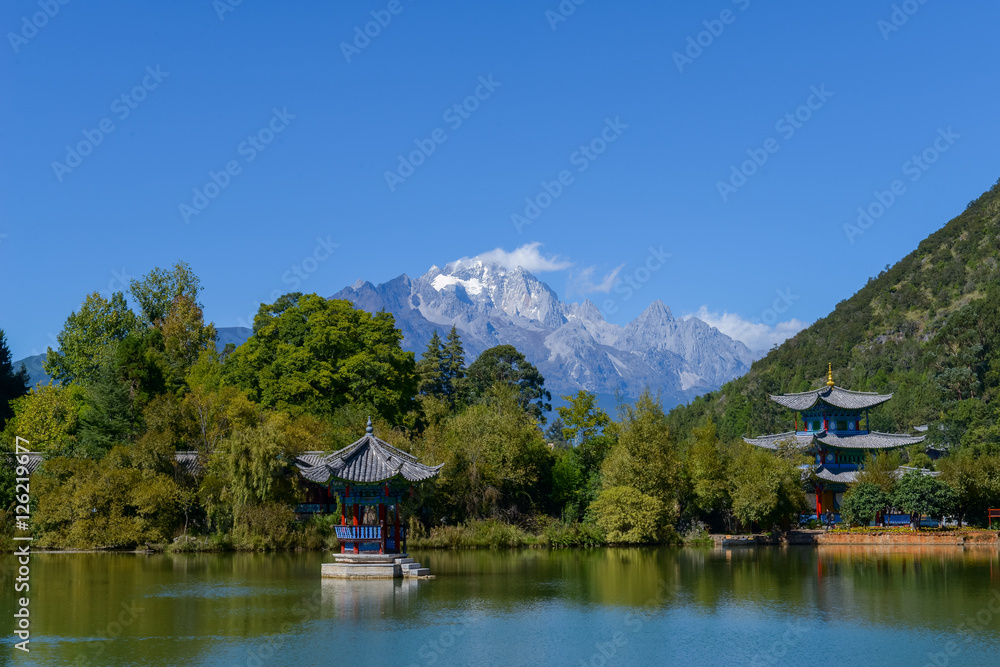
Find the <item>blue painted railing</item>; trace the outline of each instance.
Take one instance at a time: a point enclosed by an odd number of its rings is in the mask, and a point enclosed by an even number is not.
[[[335,527],[335,532],[338,540],[343,541],[370,540],[381,540],[381,526],[347,526],[339,525]]]

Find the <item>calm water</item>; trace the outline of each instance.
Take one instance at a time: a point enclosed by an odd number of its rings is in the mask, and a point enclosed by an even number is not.
[[[887,549],[788,547],[720,551],[685,549],[630,549],[585,551],[425,552],[412,554],[438,575],[434,580],[349,582],[320,580],[321,554],[231,555],[39,554],[31,560],[31,654],[14,651],[11,612],[15,605],[10,556],[2,556],[3,633],[0,664],[29,665],[432,665],[773,664],[1000,665],[1000,562],[997,551],[940,547]]]

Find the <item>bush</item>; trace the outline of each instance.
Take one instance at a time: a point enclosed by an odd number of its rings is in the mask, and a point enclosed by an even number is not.
[[[295,537],[291,528],[295,518],[293,510],[288,506],[276,503],[241,507],[236,518],[232,537],[235,548],[242,551],[266,551],[292,548],[295,544]]]
[[[604,489],[590,508],[595,525],[606,534],[607,542],[614,544],[644,544],[676,541],[676,535],[672,527],[668,522],[668,511],[663,501],[626,486],[617,486]]]
[[[843,520],[853,525],[860,526],[867,526],[875,520],[877,514],[883,511],[890,503],[890,498],[880,485],[869,482],[859,482],[852,486],[844,496],[840,509]]]
[[[442,526],[432,528],[425,538],[410,533],[408,540],[408,548],[515,548],[537,544],[538,540],[518,527],[493,519],[473,521],[457,526]]]

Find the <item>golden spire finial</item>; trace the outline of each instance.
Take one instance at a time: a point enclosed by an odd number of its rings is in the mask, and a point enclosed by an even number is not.
[[[828,375],[827,386],[832,387],[835,385],[832,375],[832,363],[828,363]]]

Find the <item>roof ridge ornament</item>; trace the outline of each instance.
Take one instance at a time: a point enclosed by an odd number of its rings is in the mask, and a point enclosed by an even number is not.
[[[371,418],[369,415],[367,422],[366,429],[366,433],[370,435],[371,434],[373,434],[373,427]]]
[[[832,363],[828,363],[828,379],[826,383],[827,386],[832,387],[835,385],[832,375]]]

